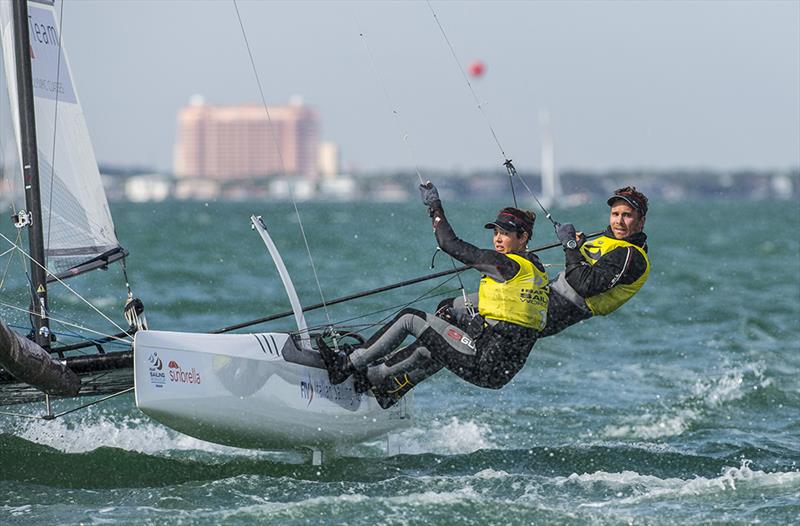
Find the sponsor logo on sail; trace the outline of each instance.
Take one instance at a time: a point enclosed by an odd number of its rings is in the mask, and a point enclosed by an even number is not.
[[[28,20],[32,74],[32,83],[35,96],[52,100],[56,100],[60,103],[77,104],[77,99],[69,72],[64,69],[65,57],[60,39],[53,9],[47,7],[43,8],[31,5],[28,11]]]
[[[182,368],[176,360],[170,360],[168,364],[169,374],[169,380],[171,383],[184,384],[201,384],[201,377],[199,372],[193,367],[187,371]]]
[[[157,352],[153,352],[148,357],[150,382],[157,388],[163,388],[166,381],[166,376],[163,370],[163,363]]]

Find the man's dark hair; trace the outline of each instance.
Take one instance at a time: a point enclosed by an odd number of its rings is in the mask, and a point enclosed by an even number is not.
[[[633,208],[640,212],[641,216],[646,216],[648,209],[648,198],[642,193],[632,186],[625,186],[627,187],[620,188],[616,190],[609,200],[609,206],[615,199],[621,199],[627,202],[633,206]]]

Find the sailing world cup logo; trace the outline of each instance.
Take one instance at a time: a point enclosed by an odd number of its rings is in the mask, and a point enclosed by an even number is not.
[[[149,371],[150,382],[157,388],[163,388],[166,381],[166,376],[163,370],[163,362],[155,351],[148,356],[148,363],[150,364]]]

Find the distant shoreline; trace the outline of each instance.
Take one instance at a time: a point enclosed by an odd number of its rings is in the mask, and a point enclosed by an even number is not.
[[[219,200],[244,201],[253,199],[276,201],[352,201],[401,202],[416,198],[417,174],[413,169],[378,173],[343,174],[335,177],[310,177],[270,175],[230,181],[186,177],[180,178],[144,168],[100,166],[104,186],[110,200],[142,202],[169,200]],[[800,198],[800,167],[781,170],[718,170],[704,169],[640,170],[634,169],[591,172],[565,169],[559,176],[563,193],[553,201],[563,206],[572,206],[605,196],[618,187],[633,185],[654,198],[670,201],[695,198],[770,200],[790,200]],[[466,172],[424,172],[422,176],[435,182],[443,194],[465,199],[502,199],[509,194],[509,177],[504,170]],[[519,195],[526,194],[525,185],[540,196],[541,178],[538,172],[520,172],[516,177],[515,188]]]

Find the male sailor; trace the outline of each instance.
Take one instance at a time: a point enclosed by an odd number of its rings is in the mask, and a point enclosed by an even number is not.
[[[535,215],[531,212],[509,207],[501,210],[495,221],[484,226],[493,230],[493,250],[479,248],[458,238],[446,218],[436,188],[429,182],[420,186],[423,203],[428,206],[438,246],[455,259],[480,271],[483,275],[479,287],[479,308],[477,313],[459,322],[409,308],[403,310],[363,345],[347,353],[330,349],[320,337],[317,342],[332,384],[339,384],[355,373],[356,389],[372,389],[380,404],[385,408],[395,403],[408,389],[443,366],[463,379],[477,386],[493,389],[502,388],[522,369],[540,331],[544,328],[548,302],[548,278],[541,263],[525,258],[528,241],[532,238]],[[387,361],[409,334],[416,338],[413,344]]]
[[[539,337],[553,335],[578,322],[596,315],[608,315],[626,302],[641,289],[649,276],[650,264],[647,252],[647,235],[643,232],[648,208],[648,198],[631,186],[617,189],[607,202],[610,207],[609,225],[603,235],[590,241],[576,231],[572,224],[560,224],[556,226],[556,233],[564,249],[566,261],[565,268],[550,285],[551,291],[546,326]]]

